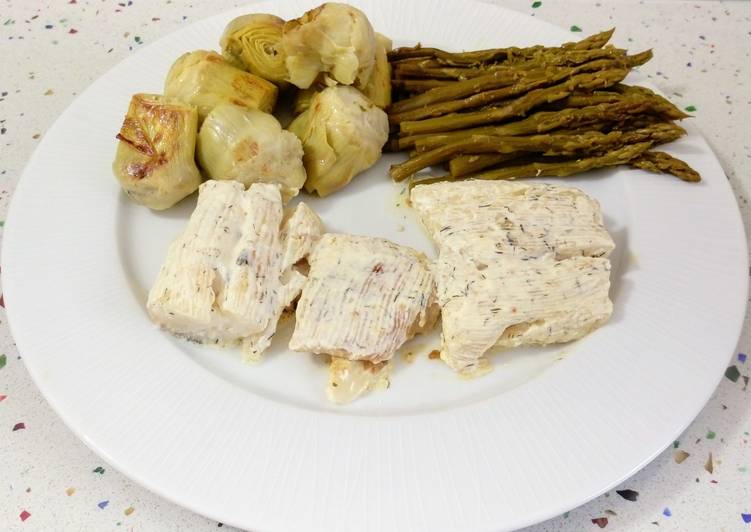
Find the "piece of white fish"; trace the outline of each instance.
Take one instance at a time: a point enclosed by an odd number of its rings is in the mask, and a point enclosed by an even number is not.
[[[292,350],[324,354],[355,360],[365,360],[376,363],[390,359],[401,345],[416,334],[433,326],[438,314],[433,279],[425,256],[413,249],[378,238],[340,234],[324,234],[309,259],[310,271],[296,310],[296,326],[289,345]]]
[[[582,337],[608,320],[612,312],[612,304],[608,296],[610,268],[608,256],[615,246],[604,226],[599,204],[580,190],[543,184],[526,184],[504,181],[469,180],[416,186],[411,192],[411,202],[438,248],[438,257],[432,264],[442,316],[442,359],[455,370],[471,372],[479,368],[486,351],[494,346],[542,345],[569,341]]]
[[[184,232],[171,246],[149,295],[147,309],[153,321],[170,332],[198,342],[227,345],[242,343],[244,359],[251,361],[258,360],[271,341],[281,314],[299,294],[305,282],[305,275],[294,266],[309,254],[322,232],[321,220],[309,207],[301,203],[285,214],[278,186],[270,184],[254,184],[246,191],[241,183],[230,181],[208,181],[200,186],[198,202]]]

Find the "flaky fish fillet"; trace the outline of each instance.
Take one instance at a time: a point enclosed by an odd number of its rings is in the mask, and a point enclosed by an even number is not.
[[[580,338],[607,321],[612,312],[612,304],[608,296],[610,267],[608,256],[615,245],[605,229],[598,202],[577,189],[541,184],[471,180],[416,186],[411,193],[411,201],[438,248],[439,255],[432,265],[442,317],[442,359],[455,370],[470,372],[478,368],[486,351],[494,346],[510,347],[565,342]]]
[[[309,259],[310,271],[296,310],[296,325],[289,347],[294,350],[335,356],[355,360],[367,360],[375,363],[390,359],[402,344],[416,334],[434,325],[438,312],[435,298],[433,278],[424,255],[410,248],[377,238],[339,234],[324,234]]]
[[[230,181],[208,181],[201,186],[197,205],[184,232],[170,247],[166,259],[150,292],[147,307],[153,321],[170,332],[202,343],[231,344],[242,342],[245,360],[257,360],[270,343],[281,315],[299,294],[306,278],[294,265],[309,254],[322,232],[321,221],[311,209],[302,203],[285,214],[278,186],[269,184],[253,184],[246,192],[242,184]]]

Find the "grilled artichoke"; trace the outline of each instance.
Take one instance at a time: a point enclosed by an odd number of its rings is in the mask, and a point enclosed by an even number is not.
[[[165,84],[165,96],[179,100],[197,107],[200,124],[212,109],[222,103],[231,103],[252,109],[258,109],[265,112],[271,112],[276,102],[278,90],[273,83],[235,67],[215,52],[203,51],[195,51],[183,55],[174,63],[169,72]]]
[[[304,150],[304,160],[307,176],[305,187],[308,192],[316,192],[321,196],[326,196],[348,184],[355,175],[373,165],[381,155],[381,149],[388,137],[389,127],[386,113],[371,102],[355,88],[341,85],[324,89],[313,97],[310,107],[290,124],[289,129],[301,139]]]
[[[113,166],[113,172],[127,195],[136,202],[156,210],[167,209],[198,189],[202,179],[194,161],[194,157],[197,129],[197,112],[195,107],[159,95],[145,94],[136,94],[132,98],[118,137],[119,141]]]
[[[333,86],[337,85],[336,81],[330,78],[326,74],[321,74],[307,89],[298,89],[295,93],[293,101],[293,116],[297,116],[309,108],[314,96],[329,86]]]
[[[363,86],[368,82],[375,64],[376,39],[373,29],[366,16],[359,10],[349,5],[337,3],[326,3],[305,13],[302,17],[286,22],[283,31],[282,42],[290,82],[300,88],[308,88],[321,72],[327,73],[340,84],[351,85],[357,81]]]
[[[285,57],[281,44],[284,20],[273,15],[263,14],[252,14],[237,17],[228,24],[220,41],[221,48],[224,56],[233,62],[240,65],[251,73],[281,86],[286,85],[288,74],[285,62]]]
[[[306,175],[302,160],[303,150],[300,140],[293,134],[282,129],[278,121],[270,114],[229,104],[224,104],[217,107],[208,115],[199,132],[197,152],[199,163],[209,178],[220,180],[236,180],[247,186],[257,182],[280,184],[283,198],[286,201],[295,196],[305,181]]]
[[[391,104],[391,67],[387,55],[392,48],[392,40],[376,32],[376,44],[375,63],[374,68],[368,81],[365,85],[358,84],[358,88],[374,103],[379,107],[384,109]]]

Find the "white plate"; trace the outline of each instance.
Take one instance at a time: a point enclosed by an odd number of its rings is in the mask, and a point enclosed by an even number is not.
[[[117,130],[132,92],[159,92],[166,72],[174,58],[191,49],[215,47],[226,21],[246,11],[271,12],[290,19],[313,5],[288,1],[255,5],[194,24],[141,50],[99,79],[72,104],[45,136],[20,181],[5,230],[2,271],[6,302],[15,339],[34,380],[53,407],[82,440],[116,468],[152,490],[184,506],[227,523],[256,530],[463,530],[509,530],[557,515],[602,493],[649,462],[692,420],[715,388],[737,339],[746,302],[747,275],[745,239],[736,204],[721,167],[703,139],[695,131],[669,148],[705,176],[699,186],[623,168],[564,181],[584,189],[602,203],[608,227],[618,246],[613,258],[614,317],[607,325],[580,342],[546,349],[519,350],[494,357],[495,372],[481,379],[466,382],[424,355],[438,344],[435,335],[412,343],[418,359],[410,365],[401,359],[390,388],[344,408],[330,406],[324,399],[325,368],[309,355],[286,352],[280,335],[266,361],[255,368],[241,364],[238,352],[207,349],[176,340],[152,326],[144,310],[145,295],[170,242],[180,232],[193,201],[165,213],[154,213],[126,201],[110,172]],[[364,0],[355,2],[367,13],[375,28],[401,42],[420,41],[454,50],[505,45],[556,44],[577,36],[523,15],[480,3]],[[434,253],[414,217],[400,203],[400,189],[387,178],[388,157],[342,192],[313,204],[331,230],[378,235]]]

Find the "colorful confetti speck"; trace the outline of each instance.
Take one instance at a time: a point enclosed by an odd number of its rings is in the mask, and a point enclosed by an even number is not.
[[[102,475],[105,473],[105,469],[103,467],[99,466],[98,466],[91,472],[96,473]]]
[[[725,376],[727,378],[733,382],[737,382],[740,376],[740,372],[737,367],[738,366],[732,365],[726,369]]]
[[[124,515],[128,516],[132,514],[133,513],[135,509],[132,506],[127,508],[124,511]]]
[[[744,523],[751,523],[751,514],[741,513],[742,521],[743,519]]]
[[[698,109],[693,105],[688,105],[690,106],[686,106],[685,109],[686,112],[694,112]]]
[[[24,522],[32,515],[28,512],[29,511],[23,510],[20,514],[19,516],[21,521]]]
[[[532,3],[532,8],[539,8],[542,4],[542,2],[538,0]]]
[[[78,32],[79,31],[73,28],[70,28],[68,33],[71,34],[77,34]]]
[[[581,28],[576,25],[572,25],[570,28],[570,31],[573,32],[581,32],[582,30]]]
[[[591,522],[596,525],[600,528],[605,528],[608,524],[608,519],[605,517],[597,517],[599,518],[595,518],[591,519]]]
[[[0,402],[4,401],[7,397],[7,395],[0,395]]]
[[[710,430],[710,431],[707,432],[706,438],[712,440],[710,439],[714,439],[716,437],[716,433],[715,432]]]
[[[5,366],[7,362],[7,358],[5,354],[1,354],[3,355],[0,355],[0,368],[1,370]]]
[[[673,448],[677,449],[679,446],[680,442],[677,440],[676,439],[673,443]]]
[[[674,461],[678,464],[680,464],[686,460],[690,455],[690,454],[685,451],[681,450],[679,450],[674,453]]]
[[[745,363],[747,359],[747,355],[744,353],[738,353],[737,357],[739,362],[744,363]]]
[[[109,501],[108,500],[104,500],[100,502],[96,505],[101,509],[103,509],[107,507],[109,503]]]
[[[16,431],[25,429],[26,427],[24,422],[20,422],[15,424],[12,430],[14,432]]]
[[[667,507],[665,508],[664,508],[663,512],[662,512],[665,517],[671,517],[672,515],[672,514],[671,510]]]
[[[629,501],[633,502],[637,501],[639,494],[638,492],[630,489],[624,490],[617,490],[616,493],[623,498]]]
[[[704,466],[704,468],[708,473],[713,474],[714,468],[712,453],[710,452],[707,460]]]
[[[617,513],[615,511],[608,509],[607,508],[604,512],[605,514],[613,516],[617,516]]]

